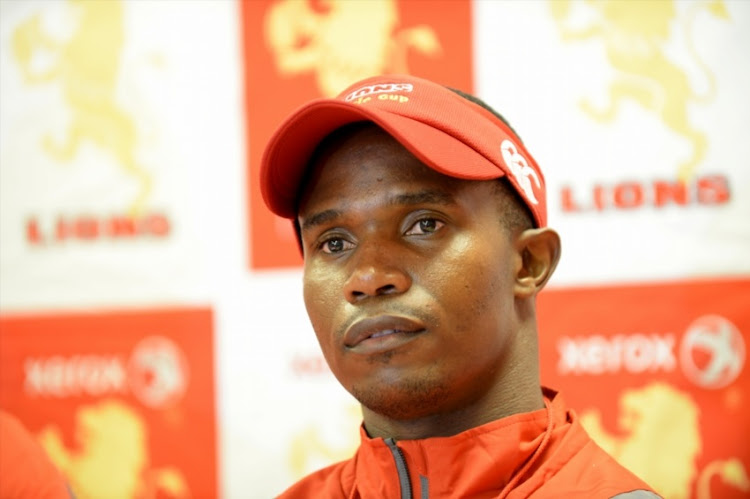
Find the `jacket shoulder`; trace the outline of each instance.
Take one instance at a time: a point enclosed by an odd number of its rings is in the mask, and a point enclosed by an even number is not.
[[[535,482],[531,496],[536,498],[551,497],[610,498],[625,499],[656,499],[660,498],[649,485],[623,466],[594,442],[576,420],[572,426],[562,445],[529,481]]]

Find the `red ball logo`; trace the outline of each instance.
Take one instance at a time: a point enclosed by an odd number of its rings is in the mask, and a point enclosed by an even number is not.
[[[690,381],[703,388],[716,389],[722,388],[733,382],[739,375],[744,367],[745,359],[745,343],[742,335],[735,325],[723,317],[714,315],[708,315],[699,318],[689,325],[682,341],[680,351],[680,363],[684,374]]]
[[[163,408],[173,405],[181,399],[186,391],[188,379],[188,367],[184,355],[177,345],[169,339],[161,336],[152,336],[143,339],[135,347],[130,358],[128,366],[128,378],[131,389],[135,396],[146,406],[153,408]]]

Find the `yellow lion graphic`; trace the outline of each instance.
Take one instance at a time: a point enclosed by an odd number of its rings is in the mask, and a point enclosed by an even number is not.
[[[85,140],[111,153],[127,173],[135,179],[138,185],[138,192],[130,211],[137,214],[141,210],[152,189],[152,180],[148,173],[138,162],[135,156],[137,135],[134,120],[117,102],[116,95],[124,37],[122,2],[114,0],[102,1],[68,0],[69,8],[77,14],[77,26],[72,36],[66,40],[59,40],[44,32],[41,14],[36,14],[15,29],[12,38],[12,51],[26,84],[57,84],[61,86],[63,98],[71,113],[71,121],[63,140],[58,142],[49,134],[42,139],[42,148],[54,159],[63,162],[72,160]],[[35,65],[37,55],[47,55],[55,62],[40,68]]]
[[[66,476],[76,496],[81,499],[152,499],[157,495],[185,499],[191,497],[187,485],[180,471],[173,467],[153,469],[149,466],[147,430],[139,416],[128,405],[113,399],[106,399],[94,404],[81,407],[77,412],[75,429],[76,451],[66,448],[60,430],[54,425],[46,426],[38,435],[40,442],[56,465]]]
[[[619,462],[652,486],[666,499],[687,499],[692,497],[693,484],[696,480],[695,490],[697,499],[711,499],[710,482],[716,476],[729,485],[744,491],[750,491],[750,483],[743,465],[738,459],[712,461],[699,473],[695,462],[703,447],[699,427],[700,410],[689,394],[679,391],[667,383],[656,382],[639,389],[625,391],[619,400],[618,432],[613,434],[604,429],[599,409],[591,409],[581,413],[580,421],[595,441]]]
[[[308,0],[282,0],[271,7],[266,15],[264,32],[267,43],[273,54],[277,68],[282,75],[294,75],[309,72],[314,72],[319,90],[326,96],[336,95],[353,81],[381,73],[408,73],[407,54],[410,48],[431,56],[439,55],[441,46],[433,29],[423,25],[407,28],[399,28],[399,16],[395,0],[370,1],[344,0],[325,0],[318,3],[315,9]]]
[[[550,0],[551,13],[558,25],[562,41],[600,40],[604,45],[608,62],[618,72],[608,88],[609,102],[604,108],[598,109],[586,99],[580,102],[581,109],[592,118],[603,123],[614,120],[622,103],[629,99],[636,101],[643,108],[656,114],[668,128],[688,141],[692,147],[691,156],[680,164],[678,175],[684,181],[691,178],[695,170],[705,157],[708,145],[705,133],[692,125],[689,120],[688,106],[691,101],[707,101],[715,97],[716,87],[714,76],[695,50],[692,35],[692,23],[702,10],[724,20],[730,18],[722,0],[699,1],[692,3],[684,24],[687,50],[703,72],[709,86],[708,92],[702,97],[693,92],[686,71],[667,56],[665,46],[670,38],[670,29],[677,16],[673,0],[643,1],[619,0],[585,0],[587,12],[594,15],[594,20],[584,27],[571,28],[568,21],[572,5],[571,0]]]

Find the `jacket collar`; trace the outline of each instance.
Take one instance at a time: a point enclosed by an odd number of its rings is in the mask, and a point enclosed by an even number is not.
[[[496,497],[510,484],[509,490],[526,475],[538,467],[539,457],[556,444],[570,418],[561,396],[553,391],[544,389],[545,408],[532,412],[517,414],[476,427],[450,437],[438,437],[416,440],[404,440],[396,442],[406,462],[414,497],[420,497],[419,489],[429,486],[429,497],[447,495],[452,496],[473,496],[484,493],[491,493]],[[361,444],[355,456],[355,475],[360,489],[375,492],[386,497],[399,497],[400,487],[393,453],[382,438],[370,438],[361,426]]]

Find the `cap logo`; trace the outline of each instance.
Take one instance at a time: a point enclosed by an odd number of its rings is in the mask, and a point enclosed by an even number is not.
[[[505,138],[501,144],[501,149],[503,160],[508,167],[515,178],[519,186],[523,191],[527,199],[534,204],[538,204],[530,179],[533,178],[537,188],[541,188],[541,184],[537,172],[529,166],[527,161],[518,151],[514,143]]]
[[[413,89],[413,85],[409,83],[386,83],[382,84],[378,84],[361,87],[348,94],[344,99],[346,101],[351,101],[362,98],[369,95],[394,92],[411,92]]]

